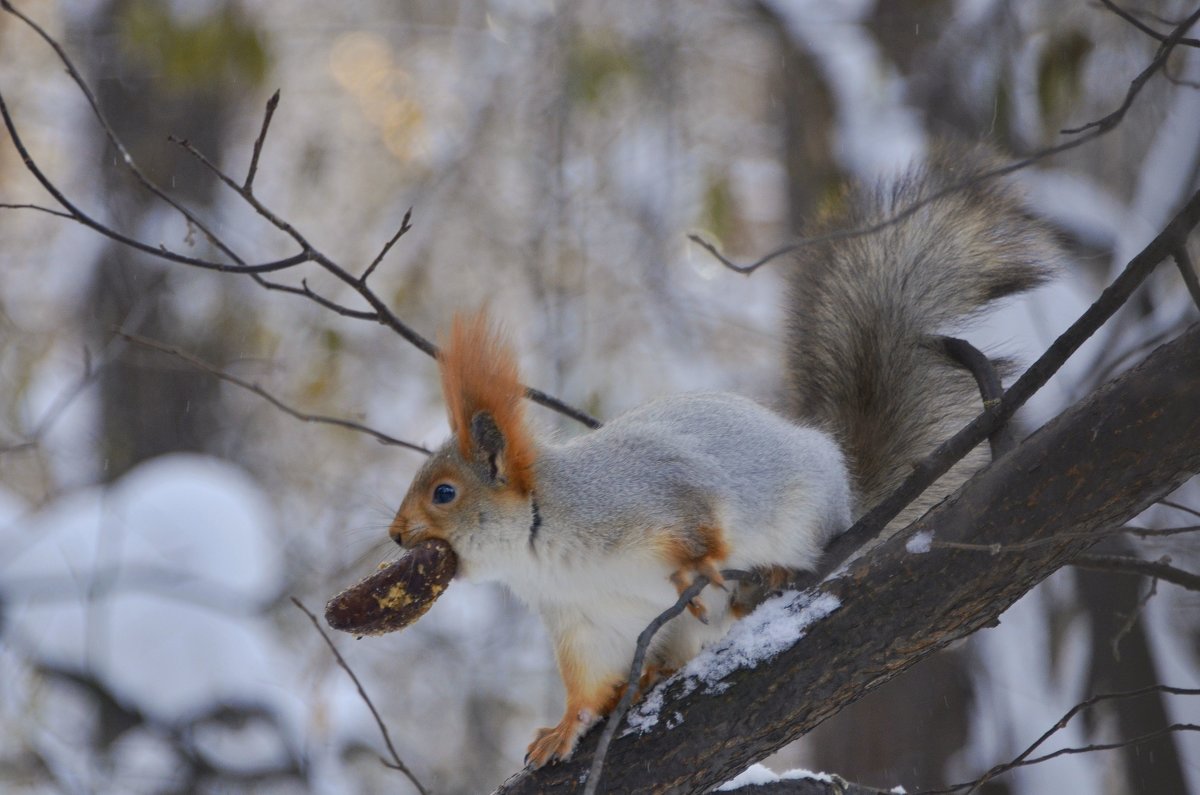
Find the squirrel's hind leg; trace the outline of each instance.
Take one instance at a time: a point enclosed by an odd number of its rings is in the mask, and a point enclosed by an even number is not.
[[[725,582],[718,565],[729,556],[729,548],[720,529],[710,525],[700,525],[693,533],[669,536],[663,548],[664,555],[674,568],[669,578],[680,596],[691,586],[698,575],[706,577],[711,585],[726,590]],[[688,604],[688,611],[704,624],[708,624],[708,611],[700,597],[696,596]]]

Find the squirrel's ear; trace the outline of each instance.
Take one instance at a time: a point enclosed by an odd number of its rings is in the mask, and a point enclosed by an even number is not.
[[[477,461],[487,467],[489,479],[493,485],[501,485],[507,482],[507,468],[504,453],[506,445],[504,436],[494,417],[489,413],[480,410],[472,418],[470,425],[471,450]]]
[[[494,484],[505,485],[524,495],[533,490],[533,466],[536,455],[532,437],[524,422],[523,405],[524,388],[519,378],[515,353],[501,333],[492,327],[485,312],[481,311],[470,317],[455,316],[450,335],[439,355],[443,386],[451,428],[458,440],[459,450],[464,459],[486,466]]]

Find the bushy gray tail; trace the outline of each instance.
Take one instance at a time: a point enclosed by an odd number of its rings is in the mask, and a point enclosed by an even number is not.
[[[894,490],[922,457],[980,413],[981,401],[974,377],[946,355],[935,337],[959,332],[966,321],[997,299],[1026,290],[1045,280],[1058,252],[1050,234],[1023,211],[1012,188],[995,179],[975,183],[924,206],[914,214],[875,233],[803,248],[791,274],[788,361],[792,413],[800,420],[832,432],[846,451],[856,491],[856,518]],[[928,165],[874,189],[850,193],[843,211],[807,233],[814,236],[830,230],[867,227],[891,218],[916,202],[991,166],[983,153],[951,150],[937,153]],[[956,488],[988,459],[979,447],[891,524],[894,528],[908,523]]]

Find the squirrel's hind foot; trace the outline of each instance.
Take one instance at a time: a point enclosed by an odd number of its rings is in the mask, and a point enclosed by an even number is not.
[[[525,759],[526,763],[536,770],[552,762],[564,761],[570,758],[578,741],[598,719],[598,715],[587,709],[581,709],[576,711],[568,711],[556,726],[539,729],[535,736],[535,740],[529,745]]]
[[[693,584],[697,575],[705,576],[713,586],[727,590],[724,579],[711,558],[706,557],[679,568],[670,575],[670,581],[675,585],[677,592],[680,596]],[[709,624],[707,608],[698,595],[689,601],[687,608],[692,615],[705,625]]]

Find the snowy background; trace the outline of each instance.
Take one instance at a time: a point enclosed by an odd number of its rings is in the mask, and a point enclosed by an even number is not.
[[[943,136],[986,141],[1020,154],[1064,140],[1058,130],[1104,116],[1154,55],[1155,42],[1095,3],[1037,0],[476,2],[257,0],[26,0],[17,4],[67,47],[132,156],[251,262],[292,255],[294,246],[165,139],[185,137],[240,179],[271,91],[283,91],[255,183],[258,197],[333,259],[361,273],[412,206],[414,225],[371,278],[376,291],[414,328],[433,338],[453,311],[489,300],[520,346],[526,380],[602,418],[666,392],[719,388],[775,402],[781,389],[780,268],[767,266],[748,279],[726,270],[685,236],[698,231],[745,262],[791,239],[848,181],[894,173]],[[296,421],[250,393],[116,336],[117,327],[180,347],[308,412],[348,418],[416,443],[436,445],[446,433],[433,361],[378,324],[346,318],[238,276],[204,272],[136,256],[75,224],[28,210],[0,210],[0,640],[0,790],[7,792],[411,792],[409,781],[378,763],[383,741],[366,707],[291,596],[319,612],[327,597],[397,554],[384,530],[421,456],[350,431]],[[969,779],[1014,756],[1087,695],[1156,683],[1200,687],[1200,596],[1163,583],[1139,611],[1148,582],[1066,569],[1025,597],[993,628],[926,662],[769,761],[779,770],[800,765],[875,786],[920,789]],[[541,626],[503,590],[456,583],[417,626],[379,639],[334,638],[379,708],[403,759],[435,793],[485,792],[517,768],[534,729],[558,718],[562,693]],[[1054,224],[1069,252],[1056,282],[1003,309],[968,336],[980,347],[1030,362],[1063,330],[1200,184],[1200,52],[1179,50],[1112,134],[1019,174],[1033,208]],[[0,90],[35,158],[80,207],[131,235],[196,256],[217,257],[202,235],[134,185],[50,48],[17,19],[0,13]],[[1177,272],[1165,264],[1131,304],[1030,403],[1021,420],[1032,429],[1198,317]],[[1066,757],[1003,777],[988,793],[1200,791],[1200,747],[1193,733],[1127,751]],[[1200,697],[1152,697],[1077,719],[1050,748],[1124,739],[1175,722],[1200,723]],[[7,140],[0,144],[0,203],[50,203]],[[1198,545],[1186,535],[1114,550],[1200,569]],[[274,276],[359,309],[354,295],[316,270]],[[1144,21],[1164,30],[1191,8],[1183,2],[1143,2]],[[1160,505],[1139,521],[1160,527],[1196,523],[1196,518]],[[566,435],[581,429],[550,411],[530,409],[542,427]],[[1195,481],[1172,498],[1200,508]]]

